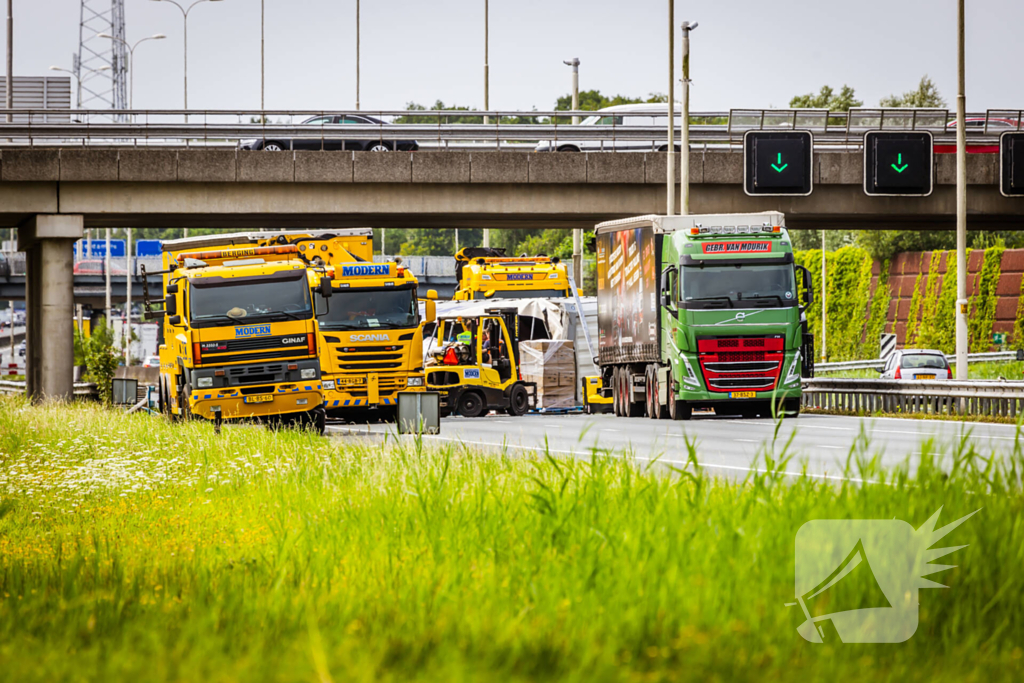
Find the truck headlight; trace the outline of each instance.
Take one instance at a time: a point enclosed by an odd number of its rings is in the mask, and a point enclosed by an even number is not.
[[[326,390],[332,390],[335,388],[335,384],[334,380],[324,380],[322,383],[322,388]]]
[[[407,377],[407,386],[412,387],[422,387],[424,384],[424,377]]]
[[[305,368],[300,370],[300,379],[315,379],[317,375],[317,368]]]
[[[196,379],[196,384],[197,388],[212,388],[213,384],[214,377],[200,377]]]

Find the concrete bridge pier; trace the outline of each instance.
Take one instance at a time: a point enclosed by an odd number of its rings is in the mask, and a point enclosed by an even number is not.
[[[74,305],[73,274],[73,243],[83,236],[84,219],[83,215],[36,215],[19,228],[18,248],[26,253],[26,376],[28,397],[33,401],[70,399],[73,394],[73,327]]]

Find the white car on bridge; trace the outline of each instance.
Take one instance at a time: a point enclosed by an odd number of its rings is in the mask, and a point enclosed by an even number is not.
[[[541,141],[535,150],[539,152],[552,151],[566,152],[617,151],[650,152],[668,152],[667,138],[668,109],[667,103],[642,103],[611,106],[597,111],[580,122],[580,126],[600,126],[627,131],[632,128],[658,126],[665,128],[665,132],[658,136],[646,139],[610,139]],[[677,129],[682,126],[681,105],[677,103],[674,116]],[[676,152],[680,149],[678,141],[675,146]]]

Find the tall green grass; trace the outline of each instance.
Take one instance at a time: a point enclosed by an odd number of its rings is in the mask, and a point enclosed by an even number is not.
[[[420,442],[372,444],[229,426],[218,438],[207,423],[176,424],[85,407],[34,407],[6,398],[0,404],[0,674],[4,680],[400,681],[533,680],[740,680],[1019,680],[1024,668],[1024,523],[1024,444],[1014,442],[1005,454],[977,453],[967,438],[944,447],[923,443],[919,467],[881,471],[877,454],[863,436],[850,445],[846,477],[883,482],[872,484],[783,475],[794,467],[782,442],[765,444],[757,471],[744,480],[714,478],[694,464],[716,445],[679,439],[673,446],[692,461],[685,469],[638,463],[624,454],[593,453],[587,461],[426,445]],[[804,521],[826,518],[894,518],[919,525],[942,506],[942,524],[981,507],[982,511],[947,538],[948,544],[968,544],[947,563],[960,566],[932,577],[950,588],[921,590],[920,626],[914,639],[899,645],[811,645],[796,634],[803,616],[792,603],[794,536]]]

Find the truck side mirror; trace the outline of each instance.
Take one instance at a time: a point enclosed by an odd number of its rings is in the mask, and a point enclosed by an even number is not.
[[[179,292],[177,283],[171,283],[167,285],[165,290],[166,294],[175,294]]]
[[[804,295],[805,307],[811,305],[814,301],[814,294],[811,275],[809,271],[806,267],[797,265],[796,267],[802,274]]]
[[[329,276],[324,276],[320,282],[319,290],[321,295],[325,300],[331,297],[333,292],[332,285],[332,278]]]
[[[164,303],[165,313],[168,315],[173,316],[177,314],[177,298],[172,294],[167,296]]]
[[[433,323],[436,319],[436,302],[428,298],[424,303],[424,323]]]
[[[438,300],[438,292],[434,289],[429,289],[426,294],[426,298],[429,300]]]
[[[181,317],[178,315],[173,315],[167,318],[168,323],[173,326],[181,326]]]
[[[676,266],[668,266],[662,271],[660,283],[660,302],[662,307],[673,307],[674,303],[672,299],[672,287],[673,277],[677,272]]]

